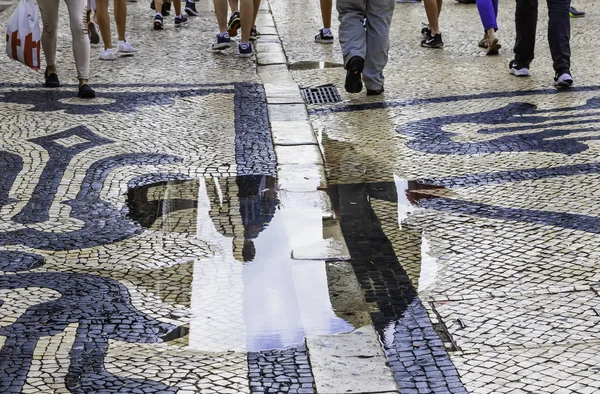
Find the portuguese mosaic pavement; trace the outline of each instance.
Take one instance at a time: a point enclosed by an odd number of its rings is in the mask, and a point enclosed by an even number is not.
[[[258,21],[262,36],[256,60],[240,60],[233,51],[213,55],[208,49],[216,28],[211,4],[197,2],[200,15],[178,31],[167,17],[165,31],[153,32],[147,2],[129,3],[128,24],[137,55],[112,62],[97,61],[92,47],[91,82],[99,98],[84,102],[75,98],[75,76],[64,4],[62,8],[58,68],[63,87],[50,91],[41,87],[42,76],[0,57],[0,393],[595,393],[600,391],[600,264],[598,203],[600,168],[598,117],[600,97],[593,44],[585,32],[600,22],[590,1],[576,4],[589,15],[572,23],[574,89],[558,92],[553,87],[543,16],[538,27],[540,41],[529,79],[509,77],[507,66],[514,37],[514,4],[501,4],[500,21],[503,48],[499,57],[484,57],[477,45],[481,30],[475,5],[445,4],[440,22],[446,46],[442,51],[418,47],[424,12],[421,4],[397,4],[384,97],[340,94],[342,102],[304,106],[297,88],[332,84],[343,87],[340,47],[311,43],[319,25],[318,2],[264,1]],[[5,24],[11,10],[0,13],[0,25]]]

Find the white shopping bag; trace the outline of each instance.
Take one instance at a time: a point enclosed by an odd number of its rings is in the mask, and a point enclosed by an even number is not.
[[[9,19],[6,34],[6,51],[9,57],[22,63],[36,70],[40,69],[40,46],[41,34],[39,24],[39,14],[37,4],[32,0],[21,0],[13,13]]]

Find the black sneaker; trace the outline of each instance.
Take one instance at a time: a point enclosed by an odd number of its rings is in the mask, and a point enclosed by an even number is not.
[[[244,58],[248,58],[252,56],[254,52],[253,49],[251,42],[246,44],[240,43],[238,47],[238,53],[240,57]]]
[[[160,14],[156,14],[154,18],[154,29],[157,30],[162,30],[163,28],[163,18]]]
[[[236,37],[238,33],[238,29],[240,29],[241,25],[240,13],[236,10],[231,16],[228,23],[227,28],[228,33],[230,37]]]
[[[422,47],[431,48],[443,48],[444,44],[442,40],[442,35],[443,34],[439,33],[433,35],[429,33],[427,38],[422,41],[421,44]]]
[[[171,3],[167,1],[163,1],[161,8],[161,12],[162,16],[168,16],[170,15]],[[151,0],[150,7],[153,10],[155,10],[155,7],[154,0]]]
[[[364,68],[364,59],[359,56],[353,56],[347,63],[345,67],[347,71],[345,82],[345,90],[349,93],[359,93],[362,89],[363,86],[361,76],[362,72]]]
[[[510,74],[514,75],[518,77],[525,77],[530,75],[530,72],[528,68],[528,65],[521,64],[516,61],[517,60],[512,60],[509,64],[509,68]]]
[[[574,82],[569,70],[565,70],[567,71],[557,71],[554,78],[554,86],[558,88],[567,88],[572,86],[573,82]]]
[[[575,18],[580,18],[585,16],[585,12],[581,11],[579,11],[572,6],[570,6],[569,9],[569,13],[570,17]]]
[[[52,73],[48,74],[47,70],[45,73],[45,80],[44,87],[49,88],[56,88],[60,87],[60,83],[58,77],[56,73]]]
[[[185,4],[185,12],[190,16],[198,16],[199,14],[196,9],[195,2],[192,0],[187,0]]]
[[[254,28],[251,28],[249,40],[252,41],[257,41],[260,37],[260,32],[258,32],[256,26],[252,27]]]
[[[79,87],[78,96],[80,98],[88,99],[92,98],[95,98],[95,92],[88,84],[84,84]]]
[[[189,19],[188,15],[183,14],[175,17],[174,20],[175,27],[180,27],[188,24]]]
[[[373,90],[371,89],[367,89],[367,96],[371,96],[380,95],[385,92],[383,86],[382,88]]]
[[[427,39],[431,34],[431,30],[429,26],[427,25],[421,29],[421,35],[423,39]]]
[[[324,35],[323,29],[320,29],[318,34],[315,37],[315,41],[316,43],[327,44],[333,44],[334,41],[334,37],[331,31],[329,33],[325,34]]]
[[[170,15],[171,3],[167,1],[163,1],[161,8],[161,12],[162,16],[168,16]]]
[[[215,51],[219,51],[230,48],[231,46],[231,40],[230,36],[226,33],[222,34],[224,35],[218,34],[216,35],[216,39],[214,43],[212,45],[212,50]]]
[[[99,44],[100,41],[99,30],[98,26],[95,22],[91,21],[87,24],[89,40],[91,44]]]

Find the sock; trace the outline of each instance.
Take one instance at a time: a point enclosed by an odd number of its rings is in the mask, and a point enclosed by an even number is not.
[[[162,19],[162,14],[159,12],[158,12],[155,14],[161,16]]]
[[[332,33],[331,28],[323,28],[322,31],[323,29],[323,33],[324,35],[328,35]]]
[[[227,31],[223,32],[220,32],[219,35],[221,37],[228,37],[229,35]]]

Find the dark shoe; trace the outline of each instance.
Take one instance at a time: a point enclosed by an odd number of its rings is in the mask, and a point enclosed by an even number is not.
[[[100,40],[98,25],[95,22],[91,21],[87,24],[89,40],[91,44],[99,44]]]
[[[238,52],[240,57],[243,58],[248,58],[252,56],[254,52],[253,48],[251,43],[246,44],[240,43],[238,47]]]
[[[163,28],[163,18],[160,14],[156,14],[154,18],[154,20],[153,25],[155,30],[162,30]]]
[[[214,43],[212,45],[212,50],[215,51],[219,51],[230,48],[231,46],[231,40],[230,36],[226,33],[223,33],[223,35],[219,34],[216,35],[216,39]]]
[[[161,12],[162,16],[169,16],[170,14],[169,10],[171,9],[171,3],[166,1],[163,1],[161,8]],[[155,10],[155,7],[154,0],[151,0],[150,7],[153,10]]]
[[[49,88],[56,88],[60,87],[60,83],[58,77],[56,73],[52,73],[48,74],[47,70],[45,73],[45,80],[44,87]]]
[[[428,37],[420,43],[422,47],[431,48],[443,48],[444,44],[442,40],[442,35],[443,34],[439,33],[433,35],[429,33]]]
[[[315,37],[315,41],[316,43],[327,44],[333,44],[334,41],[334,37],[331,31],[329,33],[325,34],[321,28],[318,33]]]
[[[567,71],[557,71],[555,75],[554,82],[554,86],[558,88],[568,88],[572,86],[573,82],[574,82],[569,70],[565,70]]]
[[[238,30],[241,26],[240,13],[236,10],[231,16],[228,23],[227,28],[228,33],[230,37],[234,37],[238,35]]]
[[[249,40],[255,42],[253,41],[257,41],[260,37],[260,32],[257,31],[256,26],[252,28],[251,29]]]
[[[525,77],[530,75],[529,68],[528,70],[528,65],[520,64],[515,60],[512,60],[509,64],[509,68],[510,74],[514,75],[518,77]]]
[[[80,98],[86,99],[95,98],[95,92],[88,84],[84,84],[79,87],[78,96]]]
[[[190,16],[198,16],[199,14],[196,9],[195,2],[192,0],[187,0],[185,4],[185,12]]]
[[[421,34],[423,39],[427,39],[431,34],[431,30],[429,26],[427,25],[421,29]]]
[[[359,56],[355,56],[348,60],[345,67],[347,72],[345,83],[345,90],[349,93],[359,93],[362,89],[363,86],[361,77],[364,66],[364,59]]]
[[[162,16],[168,16],[170,15],[171,3],[166,1],[163,1],[161,8],[161,12]]]
[[[370,89],[367,89],[367,96],[373,96],[380,95],[385,92],[383,86],[382,88],[374,90]]]
[[[585,12],[576,10],[573,6],[570,6],[569,9],[569,13],[570,17],[575,18],[585,17]]]
[[[183,14],[175,17],[174,20],[175,27],[180,27],[188,24],[189,19],[188,15]]]

